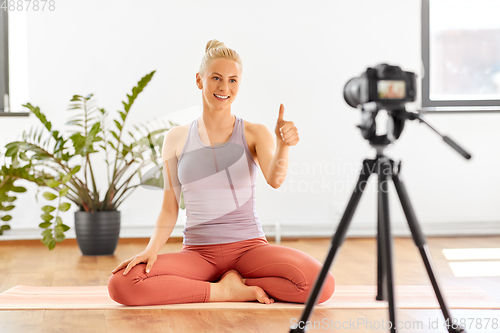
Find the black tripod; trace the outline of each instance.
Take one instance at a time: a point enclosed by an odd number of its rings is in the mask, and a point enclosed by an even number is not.
[[[437,277],[434,273],[430,253],[411,204],[405,186],[399,175],[401,168],[401,161],[395,168],[395,162],[383,154],[384,148],[390,143],[385,135],[374,137],[369,141],[377,150],[376,159],[365,159],[357,183],[342,217],[336,232],[333,236],[330,249],[322,269],[309,296],[300,320],[295,328],[291,328],[290,333],[305,332],[306,324],[319,295],[322,291],[323,283],[338,250],[344,240],[348,228],[366,185],[368,179],[372,173],[376,173],[378,177],[378,213],[377,242],[378,262],[377,269],[378,273],[377,300],[388,300],[390,321],[392,325],[391,332],[396,332],[396,325],[394,295],[392,245],[392,240],[389,219],[388,181],[390,177],[394,184],[411,231],[414,241],[420,252],[444,317],[450,325],[447,330],[451,333],[461,333],[466,331],[460,327],[451,327],[453,322],[447,306],[439,288]],[[467,158],[472,157],[450,139],[440,134],[416,114],[407,112],[400,109],[398,115],[403,115],[402,122],[406,119],[414,120],[419,119],[443,137],[443,140],[449,144]]]

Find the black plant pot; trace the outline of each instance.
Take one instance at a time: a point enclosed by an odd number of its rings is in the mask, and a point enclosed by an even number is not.
[[[104,211],[91,213],[84,211],[77,211],[75,214],[75,230],[77,242],[83,255],[113,255],[119,240],[120,226],[120,211]]]

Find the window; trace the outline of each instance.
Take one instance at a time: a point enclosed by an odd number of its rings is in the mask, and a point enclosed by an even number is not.
[[[27,59],[25,31],[26,14],[24,11],[16,12],[12,12],[14,20],[9,20],[10,16],[7,10],[0,9],[0,116],[29,116],[30,112],[26,112],[21,105],[27,102]],[[14,26],[16,34],[13,36],[10,27]]]
[[[0,69],[0,111],[3,112],[8,106],[4,97],[9,94],[9,75],[8,66],[9,62],[8,57],[8,11],[0,10]]]
[[[500,21],[497,16],[500,11],[500,1],[494,0],[422,0],[422,59],[424,67],[424,74],[422,78],[422,110],[427,111],[500,111]]]

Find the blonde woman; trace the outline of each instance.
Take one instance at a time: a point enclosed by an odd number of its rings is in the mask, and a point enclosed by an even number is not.
[[[242,63],[239,55],[222,42],[213,39],[207,43],[204,56],[195,83],[202,93],[203,115],[187,125],[172,128],[165,137],[163,152],[165,188],[162,207],[153,236],[144,251],[123,262],[113,270],[108,283],[109,296],[117,302],[126,305],[154,305],[180,303],[237,301],[257,301],[268,305],[275,301],[305,303],[322,267],[322,263],[297,249],[268,244],[255,208],[255,196],[256,174],[260,168],[268,184],[274,188],[279,188],[287,173],[289,147],[299,143],[298,131],[293,122],[284,120],[284,105],[280,107],[274,132],[277,143],[266,126],[248,122],[231,113],[231,105],[237,96],[242,78]],[[182,251],[175,253],[157,254],[170,236],[178,216],[181,189],[184,195],[187,217],[184,232]],[[335,288],[334,276],[329,272],[318,300],[319,304],[330,298]]]

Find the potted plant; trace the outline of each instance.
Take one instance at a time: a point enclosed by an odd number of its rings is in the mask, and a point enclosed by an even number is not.
[[[161,156],[164,133],[177,124],[170,122],[170,126],[151,131],[144,126],[133,126],[141,135],[137,138],[130,131],[131,144],[123,142],[124,133],[123,129],[133,103],[153,77],[155,70],[141,78],[124,104],[124,111],[118,111],[119,117],[111,122],[107,121],[109,114],[105,109],[93,106],[92,93],[86,96],[74,95],[69,110],[83,110],[65,124],[80,128],[65,138],[59,131],[55,130],[40,109],[28,103],[23,106],[29,109],[44,125],[39,133],[31,129],[29,133],[23,132],[21,140],[8,143],[5,158],[10,157],[12,162],[0,168],[0,233],[11,228],[7,223],[12,217],[6,213],[14,208],[15,196],[9,196],[9,192],[26,192],[25,187],[13,185],[16,180],[23,179],[39,185],[36,198],[41,188],[50,188],[42,196],[49,201],[58,200],[55,205],[48,204],[42,207],[41,223],[43,244],[51,250],[66,238],[64,232],[70,229],[63,221],[59,213],[69,210],[72,202],[80,208],[75,214],[75,231],[78,244],[83,255],[106,255],[113,254],[118,242],[120,227],[120,213],[118,209],[125,199],[133,193],[138,186],[145,185],[163,188],[163,172],[155,172],[151,178],[142,176],[142,169],[154,163],[156,170],[162,170]],[[101,151],[105,153],[105,158],[108,181],[103,199],[100,198],[90,156]],[[136,174],[141,178],[141,183],[131,186],[130,182]],[[42,144],[41,140],[44,129],[50,133]],[[78,178],[77,173],[83,171],[83,179]],[[132,172],[125,179],[126,170]],[[181,196],[181,209],[185,208]],[[109,157],[114,154],[114,160]]]

